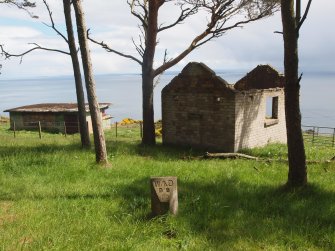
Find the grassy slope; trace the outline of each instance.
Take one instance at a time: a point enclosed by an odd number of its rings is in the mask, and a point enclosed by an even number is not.
[[[109,157],[113,168],[107,169],[94,165],[94,152],[80,150],[78,136],[67,136],[44,134],[40,141],[37,133],[19,132],[15,140],[11,132],[1,129],[0,135],[0,250],[39,250],[43,249],[54,250],[171,250],[175,249],[198,250],[335,250],[335,186],[334,181],[335,167],[334,163],[309,165],[309,186],[303,190],[285,191],[280,187],[286,182],[287,172],[287,165],[277,162],[269,163],[240,160],[202,160],[187,158],[200,154],[190,150],[169,148],[159,145],[155,148],[139,147],[138,133],[131,129],[118,130],[120,135],[116,141],[112,131],[107,133]],[[179,196],[179,214],[176,218],[171,216],[149,219],[150,205],[149,176],[178,176]],[[286,146],[272,145],[265,148],[252,150],[252,154],[274,158],[286,156]],[[334,156],[334,148],[316,148],[309,146],[307,150],[308,159],[328,159]]]

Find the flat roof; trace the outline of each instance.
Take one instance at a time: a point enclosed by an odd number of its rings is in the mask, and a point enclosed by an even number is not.
[[[35,104],[24,106],[8,109],[3,112],[50,112],[54,113],[63,112],[78,112],[78,108],[77,103],[43,103],[39,104]],[[99,103],[99,108],[102,109],[108,109],[111,104],[112,103]],[[89,112],[89,107],[87,103],[85,105],[86,112]]]

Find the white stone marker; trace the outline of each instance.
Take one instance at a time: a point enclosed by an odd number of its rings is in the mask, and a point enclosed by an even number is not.
[[[154,216],[166,214],[169,210],[173,215],[176,215],[178,210],[178,200],[177,181],[177,177],[150,177],[151,195],[151,205],[152,213]]]

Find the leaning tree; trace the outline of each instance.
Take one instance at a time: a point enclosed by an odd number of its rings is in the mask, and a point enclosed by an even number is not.
[[[139,56],[130,55],[122,52],[104,43],[89,37],[91,41],[103,47],[106,51],[114,53],[137,62],[141,66],[142,74],[142,98],[143,120],[143,133],[142,144],[151,145],[155,144],[155,137],[154,114],[153,99],[154,79],[159,75],[179,62],[195,49],[213,39],[221,36],[230,30],[271,15],[278,7],[278,0],[128,0],[127,2],[130,7],[131,14],[139,20],[140,33],[138,42],[133,41]],[[155,69],[154,65],[156,48],[159,34],[171,29],[180,24],[190,17],[203,10],[207,16],[207,22],[204,29],[191,39],[187,47],[176,56],[172,58],[167,58],[167,53],[165,52],[163,63]],[[178,17],[169,24],[160,24],[158,17],[160,11],[163,7],[170,8],[169,3],[178,5],[180,9]]]
[[[285,108],[286,118],[287,138],[288,152],[289,166],[288,181],[286,185],[296,187],[305,185],[307,182],[307,171],[305,151],[303,137],[301,127],[301,122],[300,101],[299,97],[300,93],[300,82],[302,74],[299,77],[299,68],[298,45],[299,31],[307,16],[312,0],[309,0],[303,16],[300,15],[301,9],[301,0],[281,0],[281,9],[283,29],[284,49],[285,87]],[[294,3],[296,3],[296,8],[294,8]]]
[[[94,141],[96,157],[96,162],[102,164],[108,164],[107,152],[104,133],[102,125],[102,120],[98,102],[92,64],[89,47],[87,36],[87,32],[85,17],[83,10],[82,4],[82,0],[72,0],[75,13],[77,27],[77,31],[81,54],[82,62],[84,73],[87,94],[91,117],[92,117],[92,124],[94,137]]]
[[[84,71],[85,80],[89,106],[92,119],[92,123],[94,138],[96,161],[99,163],[107,163],[107,153],[99,105],[95,92],[95,86],[91,63],[90,54],[86,37],[86,26],[82,9],[81,1],[72,0],[75,12],[78,36]],[[86,120],[86,112],[84,100],[84,96],[82,87],[80,69],[74,38],[72,25],[70,0],[63,0],[65,20],[68,34],[68,38],[61,33],[55,26],[52,16],[52,14],[46,0],[42,0],[48,11],[51,23],[50,27],[67,42],[70,52],[63,51],[58,49],[52,49],[40,46],[39,44],[34,43],[35,47],[23,53],[15,55],[6,52],[1,44],[0,47],[2,56],[3,54],[7,59],[13,56],[22,57],[32,51],[40,49],[43,50],[60,52],[71,56],[75,78],[78,104],[80,128],[82,144],[84,146],[89,146],[89,137]],[[29,1],[24,0],[25,3]],[[85,121],[81,121],[82,118]]]
[[[81,139],[81,143],[83,147],[88,148],[90,145],[90,140],[86,118],[86,108],[83,88],[81,76],[80,66],[78,58],[78,51],[76,47],[75,40],[73,32],[73,28],[71,14],[70,1],[66,0],[63,0],[64,14],[66,24],[67,32],[67,36],[61,33],[59,29],[57,28],[53,19],[53,15],[51,10],[46,0],[42,0],[49,14],[50,24],[43,23],[54,30],[56,34],[60,36],[67,44],[69,48],[69,52],[55,48],[50,48],[42,46],[37,43],[30,43],[34,46],[30,49],[22,53],[16,54],[10,53],[0,44],[1,55],[8,59],[12,57],[20,57],[22,62],[22,57],[36,50],[42,50],[61,53],[67,55],[71,56],[72,64],[75,81],[76,97],[77,95],[78,114],[79,128]],[[21,9],[23,9],[27,11],[27,7],[35,7],[35,3],[30,2],[26,0],[22,1],[12,1],[6,0],[6,3],[14,5]],[[32,17],[36,18],[36,16],[29,12],[28,12]]]
[[[67,42],[69,49],[72,62],[73,70],[75,81],[78,109],[78,116],[79,124],[82,146],[86,147],[90,147],[90,140],[88,128],[86,118],[86,109],[85,100],[82,81],[80,66],[78,55],[78,51],[76,46],[74,34],[73,29],[71,13],[71,4],[69,0],[63,0],[63,4],[64,14],[66,24],[67,32]]]

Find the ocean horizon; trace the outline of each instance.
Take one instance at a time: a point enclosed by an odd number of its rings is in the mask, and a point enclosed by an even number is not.
[[[0,79],[0,112],[1,116],[9,116],[4,110],[26,105],[42,103],[76,103],[75,85],[73,76],[59,76],[57,77],[35,77],[20,79]],[[112,122],[120,121],[124,118],[142,119],[142,98],[141,75],[136,73],[121,73],[117,74],[103,74],[95,76],[97,94],[99,102],[108,102],[113,104],[107,111],[113,118]],[[335,89],[335,73],[328,73],[308,72],[303,75],[301,82],[301,102],[302,124],[308,126],[312,126],[335,127],[335,101],[334,97]],[[169,72],[160,76],[159,82],[154,91],[154,98],[155,120],[161,119],[161,90],[180,72]],[[228,83],[233,84],[245,75],[245,71],[234,71],[228,72],[220,71],[216,71],[216,74],[226,80]]]

